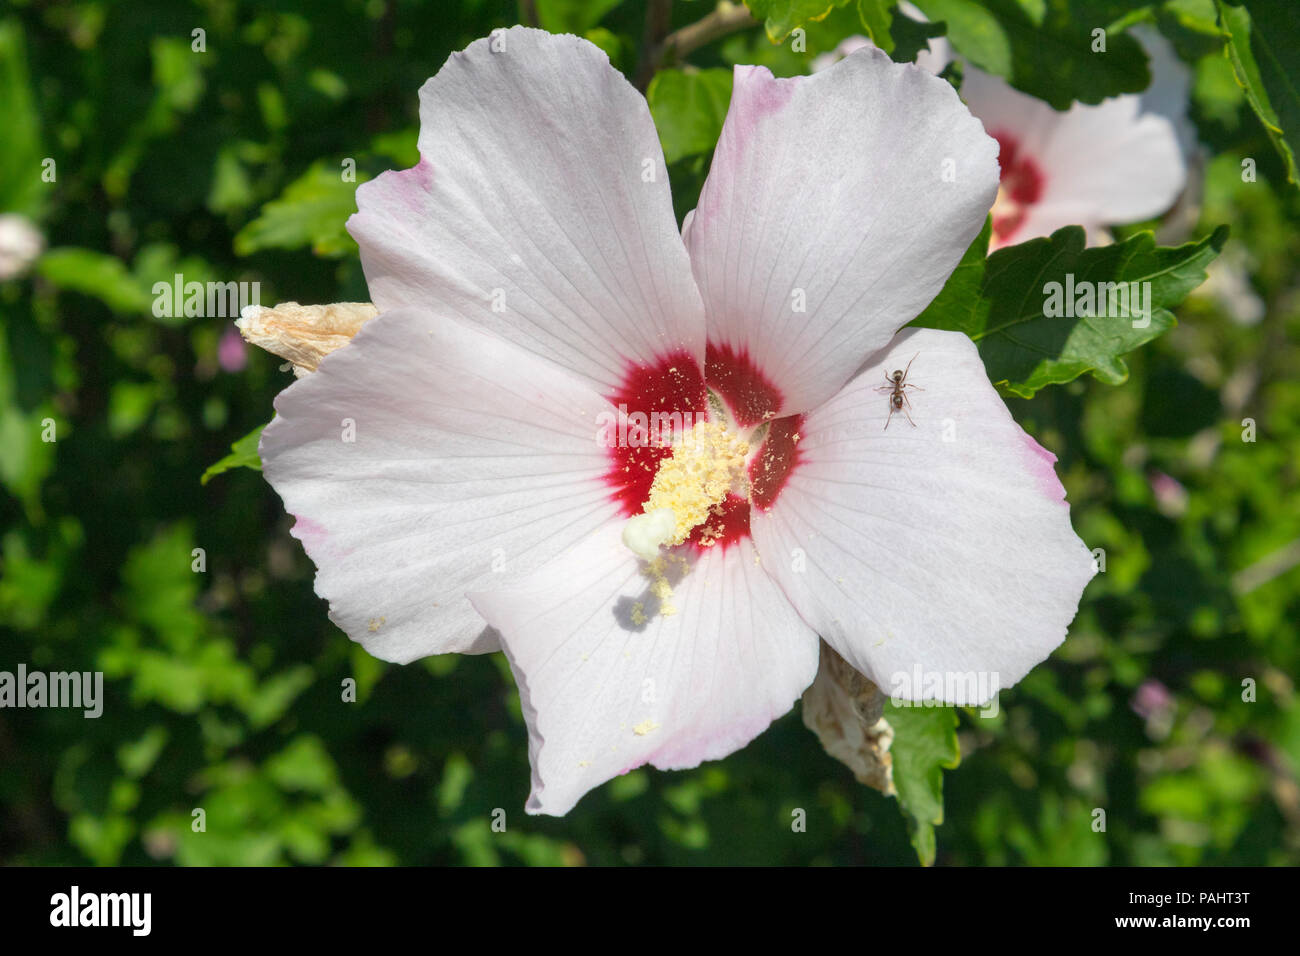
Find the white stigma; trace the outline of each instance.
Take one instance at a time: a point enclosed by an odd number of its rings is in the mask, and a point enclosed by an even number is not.
[[[674,538],[678,519],[672,508],[663,507],[652,511],[631,517],[625,522],[622,532],[622,542],[636,555],[646,561],[653,561],[658,555],[659,549]]]

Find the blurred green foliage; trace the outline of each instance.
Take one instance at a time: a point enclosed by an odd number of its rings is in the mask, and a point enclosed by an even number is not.
[[[107,701],[97,721],[70,710],[0,710],[0,862],[24,864],[915,863],[908,827],[894,802],[858,785],[791,713],[739,754],[685,773],[636,770],[591,793],[567,819],[526,818],[527,746],[517,693],[501,655],[384,665],[331,626],[277,496],[254,470],[201,474],[269,416],[272,397],[292,379],[276,358],[232,344],[228,319],[153,316],[153,284],[182,271],[187,280],[260,281],[263,301],[366,301],[364,277],[343,226],[356,182],[416,161],[417,89],[451,52],[520,16],[514,4],[484,0],[18,1],[0,20],[0,208],[37,221],[50,247],[28,276],[0,283],[0,669],[103,670]],[[996,719],[955,711],[962,766],[939,779],[937,766],[953,762],[943,733],[932,737],[924,786],[904,795],[913,830],[942,864],[1294,864],[1300,861],[1300,544],[1300,288],[1300,198],[1226,57],[1211,0],[1126,5],[1153,14],[1195,72],[1192,112],[1204,148],[1189,224],[1158,226],[1162,245],[1205,240],[1220,223],[1232,229],[1211,281],[1177,306],[1178,325],[1126,358],[1107,384],[1086,376],[1010,402],[1014,415],[1058,456],[1077,530],[1105,558],[1063,648],[1003,698]],[[783,76],[808,71],[810,59],[889,13],[889,5],[825,4],[800,53],[753,27],[718,39],[655,78],[650,99],[670,161],[678,217],[695,205],[728,94],[731,63],[764,63]],[[972,58],[1056,97],[1074,71],[1052,71],[1007,25],[1040,16],[1034,32],[1124,21],[1117,1],[919,2]],[[545,26],[587,33],[630,76],[635,69],[647,4],[537,2]],[[1071,96],[1142,87],[1146,79],[1099,72]],[[674,3],[673,27],[699,19],[710,5]],[[918,41],[894,29],[895,56],[912,56]],[[788,3],[766,3],[781,29]]]

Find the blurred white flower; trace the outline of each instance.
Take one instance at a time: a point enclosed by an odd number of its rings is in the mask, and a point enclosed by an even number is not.
[[[1225,247],[1222,254],[1209,265],[1205,282],[1195,290],[1194,295],[1214,302],[1227,313],[1231,319],[1241,325],[1251,326],[1260,322],[1266,314],[1266,306],[1263,300],[1252,287],[1250,277],[1257,265],[1245,244],[1231,240]]]
[[[0,214],[0,281],[16,278],[24,274],[43,251],[45,244],[44,236],[33,222],[20,214]]]

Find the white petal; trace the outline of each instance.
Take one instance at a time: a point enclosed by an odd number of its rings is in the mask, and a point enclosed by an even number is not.
[[[889,693],[898,688],[898,674],[996,674],[1002,688],[1014,684],[1061,643],[1093,568],[1091,556],[1073,531],[1052,456],[1019,428],[990,384],[974,344],[961,333],[908,329],[839,395],[807,416],[801,428],[800,459],[770,511],[751,514],[751,530],[766,569],[775,576],[804,619],[853,666]],[[905,381],[924,390],[909,390],[911,423],[900,411],[887,423],[889,395],[875,390],[892,370],[905,368],[915,358]],[[920,699],[922,690],[898,696]]]
[[[1121,95],[1094,106],[1074,105],[1041,156],[1048,175],[1042,202],[1046,206],[1064,202],[1089,200],[1095,204],[1097,221],[1104,224],[1125,224],[1155,217],[1171,207],[1186,183],[1186,166],[1175,125],[1165,117],[1141,110],[1141,98]]]
[[[680,348],[703,361],[702,307],[673,214],[664,157],[645,101],[609,63],[605,53],[584,40],[520,27],[502,31],[455,54],[421,90],[420,164],[409,170],[387,173],[358,189],[359,212],[348,223],[358,243],[372,298],[381,310],[416,305],[484,327],[577,373],[605,394],[622,382],[629,361],[645,363]]]
[[[1189,156],[1196,151],[1197,130],[1187,116],[1193,71],[1178,56],[1171,42],[1149,24],[1136,24],[1129,31],[1142,46],[1148,57],[1152,80],[1150,86],[1140,94],[1143,112],[1153,112],[1165,117],[1174,124],[1183,153]]]
[[[646,762],[665,770],[692,767],[740,749],[789,708],[816,675],[819,641],[756,562],[754,546],[747,538],[727,548],[708,548],[672,590],[673,616],[660,616],[644,568],[621,543],[618,526],[614,524],[533,576],[519,588],[471,595],[475,607],[499,633],[518,683],[529,732],[533,782],[528,812],[564,815],[589,790]],[[640,625],[634,607],[639,603],[647,619]]]
[[[348,346],[324,357],[317,371],[282,392],[276,401],[277,416],[262,434],[261,451],[266,477],[298,520],[293,530],[317,566],[316,591],[330,602],[332,620],[377,657],[402,663],[434,653],[492,651],[498,646],[464,596],[468,589],[490,587],[533,570],[612,518],[617,508],[602,478],[610,463],[597,441],[597,417],[611,406],[566,373],[494,337],[415,309],[385,313],[367,323]],[[355,440],[345,440],[350,421]]]
[[[736,66],[733,97],[709,174],[687,234],[693,270],[705,300],[710,342],[745,352],[783,395],[780,415],[807,411],[834,395],[866,357],[929,304],[982,224],[997,190],[997,149],[946,83],[916,66],[895,64],[875,48],[864,48],[814,76],[775,80],[766,68]]]

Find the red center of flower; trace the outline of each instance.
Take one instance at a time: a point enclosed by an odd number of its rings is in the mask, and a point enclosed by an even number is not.
[[[995,239],[1003,243],[1008,242],[1025,220],[1029,207],[1040,199],[1043,189],[1044,177],[1038,164],[1030,157],[1023,153],[1017,140],[1005,132],[995,132],[991,135],[999,143],[1000,187],[992,212],[993,220],[992,226]]]
[[[747,467],[750,490],[749,499],[730,493],[715,508],[711,519],[693,531],[687,541],[698,549],[718,545],[724,548],[748,535],[751,504],[769,510],[798,461],[797,442],[803,415],[776,418],[783,401],[780,391],[761,373],[747,353],[729,346],[708,344],[703,374],[692,356],[683,351],[668,353],[651,364],[629,366],[621,386],[608,398],[627,418],[627,424],[607,446],[611,466],[604,478],[625,517],[641,515],[660,464],[673,455],[673,440],[696,423],[711,420],[708,391],[723,401],[730,424],[746,432],[769,421],[767,432]]]

